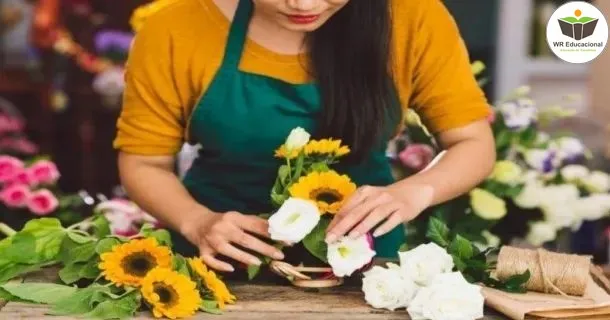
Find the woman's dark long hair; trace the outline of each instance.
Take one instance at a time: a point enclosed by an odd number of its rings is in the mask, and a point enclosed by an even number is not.
[[[389,0],[351,0],[321,27],[307,36],[306,41],[309,50],[310,66],[321,91],[323,110],[321,114],[317,136],[339,138],[346,144],[350,146],[352,159],[362,160],[371,149],[379,143],[384,130],[388,129],[387,116],[397,114],[399,106],[392,95],[393,81],[391,74],[391,17]]]

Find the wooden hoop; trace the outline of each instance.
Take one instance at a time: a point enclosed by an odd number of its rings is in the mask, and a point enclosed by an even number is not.
[[[289,264],[281,261],[272,261],[270,264],[270,269],[275,273],[289,280],[294,286],[310,288],[326,288],[338,286],[343,284],[343,279],[334,277],[329,279],[314,279],[303,273],[328,273],[332,272],[332,268],[295,266]]]

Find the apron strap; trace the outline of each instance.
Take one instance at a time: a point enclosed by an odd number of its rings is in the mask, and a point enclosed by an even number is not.
[[[248,28],[253,9],[253,5],[252,0],[239,0],[238,7],[230,27],[224,58],[222,63],[224,67],[233,68],[238,69],[242,54],[242,53],[247,37]]]

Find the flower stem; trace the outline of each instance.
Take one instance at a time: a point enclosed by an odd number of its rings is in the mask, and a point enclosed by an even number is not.
[[[73,230],[78,228],[84,225],[88,224],[96,218],[95,214],[94,216],[89,217],[81,221],[66,228],[68,230]]]
[[[9,237],[17,233],[16,231],[7,225],[3,223],[0,223],[0,232],[4,234],[8,237]]]

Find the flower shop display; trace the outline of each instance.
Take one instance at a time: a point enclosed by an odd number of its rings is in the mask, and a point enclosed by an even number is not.
[[[235,303],[236,298],[216,273],[206,267],[198,257],[187,258],[172,252],[170,234],[164,229],[155,230],[146,224],[134,235],[127,237],[110,234],[110,222],[101,214],[96,214],[88,219],[64,228],[58,219],[52,218],[31,219],[19,233],[3,227],[8,236],[0,244],[0,298],[11,301],[45,304],[50,306],[49,315],[77,316],[100,319],[132,318],[139,310],[150,310],[156,319],[163,317],[172,319],[189,317],[200,311],[217,314],[221,313],[227,304]],[[57,283],[34,283],[8,282],[12,279],[48,267],[60,268]]]
[[[524,241],[534,246],[546,245],[554,241],[565,230],[577,231],[584,221],[595,221],[606,218],[610,213],[610,174],[587,167],[591,154],[582,141],[570,134],[551,134],[543,130],[547,125],[557,120],[572,117],[575,113],[557,106],[541,107],[529,97],[530,89],[526,87],[516,88],[513,94],[496,103],[489,118],[496,142],[497,162],[491,175],[472,191],[453,200],[430,209],[408,225],[409,245],[417,245],[425,240],[424,231],[430,217],[436,217],[447,223],[451,229],[482,246],[493,245],[498,242],[508,244],[518,241]],[[417,114],[411,111],[406,115],[406,130],[389,146],[388,155],[394,164],[396,177],[403,177],[420,172],[441,151],[437,143]],[[482,72],[483,66],[476,62],[473,66],[473,72]]]

